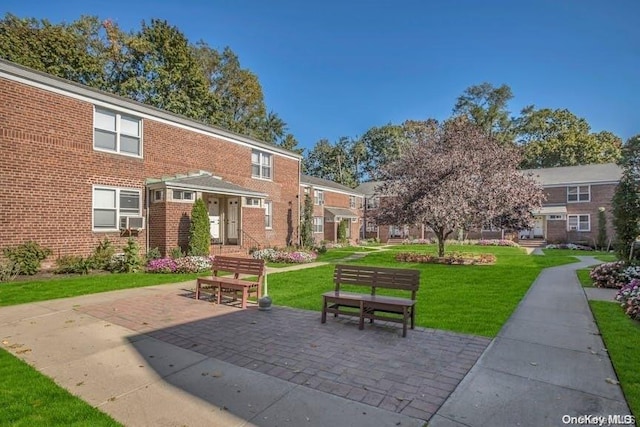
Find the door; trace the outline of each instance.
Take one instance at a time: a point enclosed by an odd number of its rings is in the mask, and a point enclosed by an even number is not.
[[[534,237],[544,237],[544,233],[543,229],[544,223],[544,217],[540,216],[538,216],[534,218],[534,222],[533,233]]]
[[[218,243],[220,240],[220,203],[218,198],[210,198],[209,201],[209,212],[210,230],[211,238],[214,243]]]
[[[227,204],[227,239],[236,241],[232,243],[237,243],[239,223],[238,219],[239,213],[239,198],[229,198]]]

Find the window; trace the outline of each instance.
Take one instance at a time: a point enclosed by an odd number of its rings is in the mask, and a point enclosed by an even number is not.
[[[353,209],[354,208],[356,208],[356,197],[354,196],[349,196],[349,207]]]
[[[142,134],[142,126],[141,119],[96,107],[94,114],[94,149],[102,151],[109,151],[127,155],[142,156],[141,138]]]
[[[194,192],[192,191],[176,190],[172,190],[173,196],[173,200],[188,201],[193,201],[194,199]]]
[[[93,187],[93,229],[97,231],[110,231],[117,230],[120,216],[141,216],[141,190],[104,187]]]
[[[568,186],[567,189],[567,202],[586,202],[590,201],[590,186]]]
[[[367,222],[366,225],[366,231],[369,232],[377,232],[378,230],[378,228],[375,222]]]
[[[323,205],[324,203],[324,192],[321,190],[314,190],[314,204],[317,205]]]
[[[590,231],[590,215],[586,214],[587,215],[567,215],[567,225],[569,231]]]
[[[272,202],[270,201],[265,201],[264,203],[265,215],[265,228],[270,229],[271,229],[273,225],[272,220],[273,222],[272,207]]]
[[[154,190],[153,193],[153,200],[154,202],[158,202],[163,200],[163,190]]]
[[[313,232],[316,233],[323,233],[324,229],[324,224],[323,217],[313,217]]]
[[[365,202],[366,204],[366,208],[369,209],[374,209],[378,207],[379,205],[379,200],[377,197],[373,197],[371,198],[366,198]]]
[[[257,178],[268,179],[272,179],[272,155],[261,151],[253,150],[252,153],[252,177]]]
[[[245,206],[257,207],[261,207],[261,199],[257,198],[246,197]]]
[[[309,194],[310,188],[308,187],[304,187],[304,192],[305,196],[307,194]]]

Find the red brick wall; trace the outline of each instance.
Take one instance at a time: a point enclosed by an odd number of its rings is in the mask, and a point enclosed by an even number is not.
[[[270,244],[266,236],[266,231],[264,226],[265,212],[263,208],[249,207],[242,207],[242,221],[244,225],[244,229],[251,238],[245,237],[244,245],[249,248],[259,245],[262,247],[269,247]]]
[[[93,151],[93,104],[7,80],[0,77],[0,148],[3,154],[0,160],[0,178],[3,183],[0,193],[0,247],[13,246],[28,240],[34,240],[53,249],[55,256],[69,254],[88,255],[106,235],[119,248],[128,240],[116,233],[92,232],[92,185],[97,184],[144,189],[144,179],[203,169],[246,188],[266,193],[274,203],[274,228],[267,237],[273,244],[284,245],[287,238],[287,215],[290,201],[293,218],[299,218],[297,196],[299,187],[298,161],[273,154],[273,181],[251,179],[251,148],[149,119],[143,119],[143,159]],[[166,250],[184,242],[184,235],[167,227],[164,233],[172,239],[166,243]],[[190,212],[191,204],[180,204],[180,209],[169,208],[166,221],[180,220],[183,208]],[[144,231],[136,239],[143,249],[146,245]],[[155,223],[149,225],[156,239],[161,231],[154,230]],[[160,246],[159,241],[153,240],[155,246]]]

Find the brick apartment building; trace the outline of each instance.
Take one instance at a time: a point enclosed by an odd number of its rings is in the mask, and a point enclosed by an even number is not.
[[[88,255],[106,237],[119,249],[131,235],[136,239],[143,250],[156,247],[165,253],[178,246],[186,250],[192,204],[196,198],[202,198],[208,206],[215,248],[284,245],[297,242],[299,229],[300,155],[284,149],[204,124],[123,98],[0,60],[0,177],[3,184],[0,190],[0,247],[15,246],[30,239],[52,249],[55,257],[69,254]]]
[[[346,237],[352,244],[359,240],[362,224],[364,195],[358,191],[337,183],[327,180],[303,174],[300,181],[300,191],[301,209],[303,209],[305,197],[308,194],[313,202],[313,224],[314,240],[318,243],[322,241],[333,242],[338,242],[338,227],[341,222],[346,223]]]
[[[603,208],[607,219],[607,235],[613,239],[614,231],[612,224],[612,208],[611,203],[616,186],[621,177],[622,171],[617,164],[595,164],[591,165],[524,170],[525,174],[531,174],[542,184],[546,199],[541,209],[532,213],[535,225],[530,229],[518,231],[517,239],[543,239],[551,243],[578,243],[594,245],[598,235],[598,211]],[[365,182],[355,189],[365,195],[364,227],[368,238],[377,237],[383,242],[396,239],[433,237],[429,229],[419,225],[377,225],[367,212],[377,208],[388,200],[378,194],[376,189],[380,182]],[[490,239],[504,237],[504,230],[488,229],[486,230],[473,230],[466,233],[466,237],[473,239],[485,238]]]

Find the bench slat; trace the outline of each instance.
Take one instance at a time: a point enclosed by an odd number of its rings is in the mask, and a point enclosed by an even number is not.
[[[221,301],[221,296],[223,289],[228,289],[236,291],[242,291],[242,308],[246,308],[246,304],[249,293],[256,293],[257,298],[261,298],[262,286],[266,272],[266,265],[264,260],[218,256],[214,256],[212,263],[212,276],[209,278],[201,278],[197,279],[195,299],[199,299],[199,297],[202,285],[210,285],[217,290],[217,299],[219,304]],[[257,281],[251,281],[239,278],[240,275],[246,275],[257,276]],[[225,272],[232,273],[234,277],[222,277],[218,276],[218,272]]]

